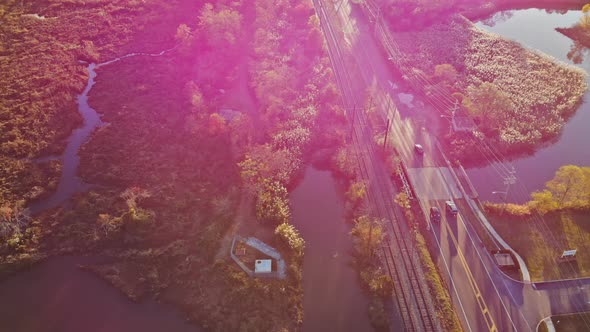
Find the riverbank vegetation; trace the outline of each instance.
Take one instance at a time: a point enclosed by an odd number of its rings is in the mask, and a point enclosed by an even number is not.
[[[455,116],[459,127],[472,127],[465,133],[445,134],[445,142],[451,149],[454,158],[467,162],[480,162],[483,158],[477,146],[482,139],[493,145],[502,153],[525,153],[546,142],[558,137],[565,123],[575,112],[587,87],[586,74],[583,70],[562,63],[551,57],[525,48],[519,44],[478,28],[464,17],[454,15],[417,30],[395,33],[395,40],[404,59],[398,59],[398,66],[405,79],[442,114],[450,116],[453,108],[457,105]],[[541,126],[533,125],[540,122],[545,125]]]
[[[523,204],[497,204],[485,203],[485,210],[494,227],[505,240],[523,257],[532,276],[535,280],[549,280],[580,277],[587,277],[590,273],[590,256],[587,252],[590,239],[590,223],[588,222],[590,214],[590,168],[568,165],[560,168],[553,179],[547,182],[546,189],[532,193],[530,202]],[[578,249],[575,262],[559,263],[558,259],[564,250]]]
[[[107,15],[105,25],[119,24],[108,40],[90,34],[82,46],[70,45],[76,52],[88,51],[85,56],[70,59],[81,71],[79,88],[70,91],[70,98],[81,91],[84,79],[83,66],[76,60],[101,61],[130,52],[157,53],[165,49],[174,48],[162,57],[133,56],[100,68],[88,101],[105,123],[81,149],[80,175],[85,182],[97,184],[88,192],[76,194],[68,206],[46,211],[15,232],[14,210],[3,209],[2,229],[14,233],[3,268],[11,268],[23,243],[39,257],[71,253],[94,253],[111,257],[111,263],[87,267],[135,300],[154,297],[183,309],[188,318],[211,330],[296,330],[303,320],[302,299],[302,265],[304,241],[290,222],[290,211],[287,193],[296,181],[304,165],[311,161],[325,167],[344,140],[344,115],[340,107],[318,20],[309,1],[220,1],[215,4],[189,0],[163,4],[155,0],[136,5],[144,9],[137,13],[151,17],[152,2],[160,12],[158,21],[140,20],[137,27],[122,25]],[[287,279],[279,280],[250,278],[229,259],[227,242],[235,233],[254,235],[280,251],[287,264]],[[34,9],[41,16],[72,15],[72,29],[85,29],[79,18],[85,11],[71,13],[66,5],[57,1]],[[121,19],[128,17],[115,0],[93,3],[93,11],[111,13]],[[77,116],[73,102],[71,113]]]
[[[18,1],[8,0],[0,4],[0,115],[0,208],[5,211],[20,211],[28,215],[26,207],[33,201],[44,199],[55,190],[61,173],[61,160],[54,156],[62,153],[68,136],[73,129],[82,123],[77,109],[75,96],[81,92],[88,78],[83,61],[98,61],[107,60],[123,53],[125,47],[139,31],[145,31],[144,27],[158,25],[159,20],[170,18],[170,7],[186,5],[181,1],[164,2],[157,0],[134,2],[111,0],[101,0],[90,3],[65,1]],[[48,229],[49,225],[43,224],[39,217],[32,216],[25,226],[11,227],[11,234],[5,233],[0,240],[0,270],[15,270],[21,261],[25,263],[38,260],[46,254],[39,251],[41,229]],[[164,43],[156,46],[158,50]]]
[[[11,205],[20,200],[29,201],[40,198],[52,190],[51,186],[57,180],[52,172],[45,172],[46,166],[35,161],[37,157],[62,153],[65,146],[65,141],[71,131],[82,123],[77,111],[75,95],[81,92],[87,79],[85,68],[79,61],[94,61],[107,60],[123,51],[123,46],[131,40],[137,32],[163,19],[171,6],[182,6],[181,1],[167,2],[156,0],[130,2],[121,0],[101,0],[92,2],[70,1],[25,1],[7,0],[0,5],[0,116],[2,123],[0,133],[0,205]]]
[[[575,26],[564,28],[558,28],[555,30],[572,39],[573,43],[567,55],[568,59],[577,64],[583,63],[584,58],[587,54],[590,47],[590,4],[585,4],[582,8],[582,13],[579,22],[574,25]]]
[[[581,8],[586,2],[583,0],[539,0],[535,1],[525,0],[442,0],[435,3],[427,1],[415,0],[394,0],[389,2],[383,7],[384,15],[389,20],[396,22],[394,28],[399,31],[410,30],[419,30],[426,26],[445,20],[451,15],[458,13],[472,20],[489,18],[491,16],[499,12],[520,9],[537,8],[552,11],[557,10],[566,12],[570,9]]]

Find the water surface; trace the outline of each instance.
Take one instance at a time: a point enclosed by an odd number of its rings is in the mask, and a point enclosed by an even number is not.
[[[303,267],[304,307],[304,317],[303,332],[328,331],[355,332],[372,330],[367,314],[368,300],[361,288],[356,272],[351,265],[352,242],[349,234],[351,227],[345,222],[343,198],[337,194],[336,183],[328,171],[319,171],[310,167],[306,170],[304,179],[290,195],[293,217],[293,223],[306,241],[305,255]]]
[[[506,190],[502,177],[499,173],[514,165],[517,179],[517,185],[510,187],[507,199],[510,201],[523,202],[528,200],[530,192],[544,188],[544,184],[553,177],[558,168],[563,165],[569,165],[590,166],[590,106],[589,101],[590,93],[586,92],[584,102],[564,127],[562,134],[555,143],[539,149],[534,155],[514,160],[511,164],[498,165],[472,169],[468,170],[470,177],[483,200],[499,201],[499,197],[491,192]],[[497,33],[509,39],[514,40],[529,48],[537,50],[550,55],[566,63],[575,65],[566,57],[573,43],[569,38],[554,30],[559,27],[570,27],[576,23],[581,16],[581,11],[569,11],[565,14],[551,13],[537,9],[512,11],[507,15],[508,19],[496,22],[494,26],[490,27],[482,23],[477,24],[480,28]],[[582,63],[576,66],[590,72],[590,60],[587,56]]]
[[[0,331],[21,332],[157,332],[165,331],[184,332],[199,332],[200,330],[186,322],[181,315],[170,307],[151,301],[136,303],[129,300],[119,291],[92,274],[79,269],[76,265],[90,263],[95,260],[81,257],[56,257],[18,274],[0,283]]]

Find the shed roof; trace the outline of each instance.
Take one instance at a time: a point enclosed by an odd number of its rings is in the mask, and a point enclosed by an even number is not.
[[[264,259],[260,260],[256,260],[255,263],[255,273],[268,273],[272,272],[272,260],[268,259]]]

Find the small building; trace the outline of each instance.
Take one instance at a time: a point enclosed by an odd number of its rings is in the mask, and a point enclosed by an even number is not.
[[[565,250],[559,258],[558,256],[558,263],[560,263],[574,261],[576,260],[576,257],[577,249],[573,249],[575,250]]]
[[[492,252],[492,253],[497,265],[502,269],[509,270],[517,270],[518,268],[513,257],[512,256],[511,252],[507,250],[497,250]]]
[[[246,238],[236,235],[232,241],[230,252],[231,259],[246,273],[252,277],[271,278],[286,279],[286,264],[279,252],[274,248],[253,237]],[[254,269],[251,268],[254,264]]]
[[[260,274],[271,273],[272,271],[272,260],[270,259],[259,259],[255,261],[255,271],[254,269],[255,274]]]

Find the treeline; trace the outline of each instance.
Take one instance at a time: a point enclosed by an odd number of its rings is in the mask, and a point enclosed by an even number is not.
[[[520,218],[525,218],[529,217],[534,213],[544,214],[562,211],[569,211],[573,210],[584,211],[590,211],[590,167],[583,167],[572,165],[567,165],[559,168],[553,179],[547,182],[544,190],[533,192],[531,195],[531,200],[527,203],[522,205],[516,204],[495,204],[487,203],[486,208],[488,212],[500,215],[505,213],[509,216]]]
[[[344,123],[344,117],[338,103],[328,59],[325,55],[320,26],[310,1],[275,1],[263,0],[256,2],[255,9],[253,52],[249,65],[252,88],[259,103],[261,115],[261,125],[266,136],[260,144],[249,147],[244,160],[239,164],[244,185],[256,198],[256,212],[259,219],[277,225],[289,222],[290,214],[288,203],[287,188],[298,173],[312,150],[339,146],[343,139],[343,134],[338,132],[339,124]],[[330,123],[335,129],[320,131],[320,127],[325,129]]]
[[[383,8],[383,14],[386,19],[391,22],[392,27],[396,30],[420,30],[435,23],[446,20],[454,14],[468,9],[481,7],[488,1],[482,0],[442,0],[438,1],[418,0],[394,0],[388,2]],[[488,7],[491,5],[488,3]]]
[[[556,28],[557,31],[572,39],[573,43],[567,55],[568,59],[577,64],[581,64],[588,53],[588,49],[590,46],[590,4],[587,4],[582,7],[582,14],[579,21],[571,27],[567,28]]]

